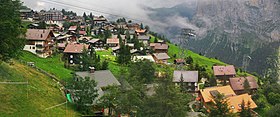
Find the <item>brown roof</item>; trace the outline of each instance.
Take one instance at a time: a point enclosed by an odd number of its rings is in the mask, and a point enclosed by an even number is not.
[[[230,78],[229,81],[230,79],[230,84],[233,90],[244,90],[244,85],[245,77],[237,77],[235,78]],[[245,78],[248,80],[250,87],[250,89],[257,89],[258,87],[258,85],[256,81],[252,76],[249,76]]]
[[[95,43],[101,39],[93,39],[87,42],[91,43]]]
[[[77,30],[77,26],[69,26],[71,27],[67,30],[72,31],[73,31]]]
[[[229,65],[227,66],[213,66],[214,75],[216,76],[227,75],[236,75],[236,73],[235,69],[233,65]]]
[[[81,35],[85,35],[86,33],[86,31],[79,31],[80,36]]]
[[[169,46],[167,44],[159,43],[150,43],[150,45],[152,48],[153,46],[155,50],[167,50]]]
[[[225,95],[226,97],[231,96],[232,96],[236,95],[232,89],[228,84],[227,86],[215,87],[211,87],[203,89],[200,90],[200,92],[204,100],[204,102],[208,102],[213,101],[213,94],[212,96],[211,91],[215,91],[215,90],[219,92],[221,94]]]
[[[154,58],[157,58],[159,60],[169,59],[170,57],[165,53],[155,53],[152,55],[156,57]]]
[[[107,43],[112,44],[119,44],[119,39],[117,38],[109,38],[108,40],[107,38]]]
[[[85,44],[79,44],[71,43],[67,45],[64,51],[64,53],[82,53],[84,48],[87,49],[89,48],[89,45]]]
[[[146,29],[138,29],[134,31],[137,33],[145,33],[146,31]]]
[[[228,97],[228,105],[231,110],[233,113],[240,112],[241,112],[241,106],[243,99],[245,103],[245,107],[248,107],[248,101],[250,101],[250,108],[252,109],[257,108],[257,105],[255,103],[252,99],[250,95],[246,94],[241,94],[243,95],[231,96],[233,97]]]
[[[183,59],[175,59],[175,62],[178,63],[185,63],[185,60]]]
[[[29,40],[45,40],[47,39],[49,35],[54,36],[51,30],[43,29],[27,29],[26,35],[26,39]]]

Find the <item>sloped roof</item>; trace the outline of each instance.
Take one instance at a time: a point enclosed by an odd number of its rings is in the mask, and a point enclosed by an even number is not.
[[[245,103],[245,107],[248,107],[248,101],[250,101],[251,105],[250,103],[250,108],[252,109],[257,108],[257,106],[253,100],[252,99],[250,95],[246,94],[241,94],[243,95],[231,96],[233,97],[228,97],[228,104],[229,108],[233,111],[231,112],[237,113],[235,112],[240,112],[241,110],[241,106],[243,99]]]
[[[117,38],[109,38],[108,40],[107,38],[107,43],[110,44],[119,44],[119,39]]]
[[[210,92],[215,90],[224,95],[227,97],[229,96],[233,96],[236,95],[230,86],[231,85],[226,85],[228,86],[215,87],[211,87],[203,89],[200,90],[200,92],[205,102],[209,102],[213,100],[213,97]]]
[[[198,82],[198,71],[174,71],[173,76],[173,82],[181,82],[181,77],[183,77],[183,82]]]
[[[141,35],[137,37],[139,38],[137,39],[142,40],[150,40],[150,36],[146,35]]]
[[[64,51],[64,53],[82,53],[84,48],[87,49],[89,48],[89,45],[85,44],[79,44],[71,43],[67,45]]]
[[[133,56],[133,57],[132,61],[136,62],[138,60],[148,60],[152,62],[155,62],[154,58],[150,55],[145,55],[143,56]]]
[[[254,89],[258,88],[258,85],[256,81],[252,76],[248,76],[248,77],[240,77],[230,78],[229,81],[230,79],[230,84],[233,90],[244,90],[244,84],[245,78],[248,80],[250,87],[250,89]]]
[[[216,76],[227,75],[236,75],[236,73],[235,69],[233,65],[229,65],[227,66],[213,66],[214,75]]]
[[[165,53],[154,53],[153,55],[159,60],[169,59],[170,57]]]
[[[120,86],[118,85],[122,85],[119,82],[111,72],[112,71],[106,70],[102,70],[100,71],[95,71],[94,73],[86,72],[76,72],[77,75],[84,78],[85,77],[90,77],[90,79],[95,80],[97,83],[97,87],[101,88],[104,87],[115,85]]]
[[[79,31],[80,36],[81,35],[85,35],[86,33],[86,31]]]
[[[146,31],[146,29],[136,29],[135,32],[138,33],[145,33]]]
[[[27,29],[26,35],[26,39],[29,40],[46,40],[50,34],[53,38],[54,36],[51,30],[45,29]]]
[[[92,39],[87,42],[91,43],[95,43],[101,39]]]
[[[150,46],[153,47],[155,48],[153,49],[160,50],[167,50],[169,46],[167,45],[169,44],[159,43],[150,43]]]
[[[70,31],[74,31],[77,30],[77,26],[70,26],[68,30]]]

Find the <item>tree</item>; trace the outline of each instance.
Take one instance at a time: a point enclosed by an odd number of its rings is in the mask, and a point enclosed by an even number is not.
[[[114,106],[118,103],[118,99],[121,93],[120,89],[118,88],[120,87],[114,86],[111,86],[107,87],[107,93],[106,93],[99,99],[99,103],[98,105],[102,106],[100,107],[108,108],[109,110],[108,114],[110,115],[108,116],[112,116],[112,111],[115,110],[116,106]]]
[[[193,62],[193,58],[190,56],[189,56],[185,59],[187,64],[192,64]]]
[[[108,68],[108,64],[107,60],[105,60],[102,62],[101,69],[102,70],[107,70]]]
[[[245,76],[245,80],[243,84],[245,85],[243,85],[244,89],[245,92],[250,94],[251,90],[250,89],[250,85],[248,80]]]
[[[42,21],[38,23],[39,27],[38,25],[38,29],[46,29],[47,25],[44,21]]]
[[[240,117],[252,117],[252,115],[251,111],[252,111],[250,107],[251,103],[250,101],[247,102],[247,106],[246,108],[246,104],[244,100],[242,100],[241,107],[241,112],[239,114]]]
[[[86,21],[88,19],[86,13],[84,11],[83,16],[84,20]]]
[[[96,53],[94,49],[90,49],[92,50],[90,51],[84,48],[83,51],[83,52],[79,58],[80,63],[81,61],[80,66],[81,64],[81,69],[79,70],[86,71],[87,71],[89,67],[95,67],[96,70],[100,70],[101,68],[100,62],[100,58],[97,54],[96,56]]]
[[[89,17],[92,22],[93,19],[93,15],[94,14],[90,13]]]
[[[279,114],[280,110],[280,104],[276,104],[276,105],[270,108],[270,109],[266,114],[267,117],[280,117],[280,112]]]
[[[90,79],[89,77],[82,78],[74,75],[75,79],[79,79],[76,81],[72,81],[72,83],[69,83],[68,88],[69,90],[73,91],[73,94],[75,98],[73,98],[73,100],[76,106],[77,106],[77,110],[82,112],[84,114],[90,114],[92,113],[91,110],[92,105],[95,103],[95,100],[98,96],[98,91],[96,87],[97,85],[95,81]]]
[[[279,104],[280,102],[280,94],[278,93],[271,92],[268,94],[268,98],[267,98],[269,103],[273,105]]]
[[[185,92],[186,91],[185,82],[184,84],[183,74],[181,72],[180,82],[180,86],[181,92]]]
[[[176,88],[169,79],[171,79],[170,77],[166,77],[159,85],[156,89],[156,94],[153,95],[153,96],[145,98],[144,100],[144,104],[142,108],[139,112],[139,116],[146,116],[148,115],[152,117],[183,117],[187,116],[187,112],[190,110],[188,106],[189,101],[190,103],[191,98],[189,94],[180,92],[180,89]]]
[[[138,61],[134,63],[132,63],[129,69],[130,77],[134,77],[134,78],[138,79],[138,81],[146,83],[151,83],[154,79],[155,69],[152,62],[151,62],[147,60],[142,60],[144,61]]]
[[[210,111],[209,116],[210,117],[226,117],[233,116],[233,113],[231,113],[229,108],[228,105],[227,99],[225,98],[223,94],[219,94],[219,92],[214,98],[213,96],[214,101],[212,102],[212,106],[210,106],[209,111]]]
[[[209,80],[209,81],[210,86],[217,86],[217,83],[215,78],[214,77],[210,77]]]
[[[17,56],[21,53],[19,52],[23,49],[25,40],[23,39],[23,35],[24,35],[26,31],[25,30],[21,28],[22,23],[21,22],[19,11],[21,6],[21,2],[18,0],[2,0],[0,4],[1,15],[0,16],[0,47],[2,48],[0,52],[0,62],[3,61],[8,61],[12,58],[18,57]]]
[[[130,51],[129,46],[122,44],[120,44],[120,49],[118,54],[117,55],[117,62],[120,64],[128,64],[131,60],[131,55]]]
[[[142,29],[144,29],[144,26],[141,22],[140,27]]]

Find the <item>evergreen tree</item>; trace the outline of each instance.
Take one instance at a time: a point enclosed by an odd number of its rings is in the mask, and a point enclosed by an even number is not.
[[[189,111],[188,104],[189,103],[191,99],[190,95],[185,93],[181,93],[179,89],[175,87],[169,79],[171,79],[170,77],[166,77],[159,85],[156,89],[156,94],[153,95],[153,96],[146,98],[145,97],[144,104],[141,110],[139,110],[138,116],[146,116],[148,115],[152,117],[183,117],[187,116],[187,112]]]
[[[245,80],[243,84],[244,90],[245,92],[250,94],[251,89],[250,91],[250,85],[248,80],[245,76]]]
[[[67,88],[74,91],[73,93],[75,97],[73,101],[74,101],[75,105],[77,106],[77,110],[82,112],[84,114],[92,114],[92,109],[91,111],[92,103],[93,105],[95,99],[96,99],[98,95],[96,86],[97,86],[96,82],[88,77],[82,78],[75,76],[75,79],[78,79],[78,81],[72,81],[72,82],[68,84]]]
[[[252,102],[248,101],[247,106],[246,108],[246,104],[244,100],[242,100],[241,107],[241,112],[239,114],[240,117],[252,117],[252,115],[251,111],[252,111],[250,107],[251,103]]]
[[[180,82],[180,86],[181,92],[185,92],[186,91],[185,82],[184,84],[183,74],[181,72]]]
[[[267,117],[280,117],[280,112],[279,114],[280,110],[280,104],[279,103],[274,106],[270,108],[270,109],[266,114]]]
[[[22,23],[21,22],[19,11],[21,6],[22,6],[20,1],[18,0],[2,0],[0,4],[0,9],[1,13],[0,18],[0,47],[2,48],[0,52],[0,62],[3,61],[8,61],[12,58],[18,57],[17,56],[21,53],[19,52],[23,49],[25,40],[23,39],[22,35],[24,35],[26,31],[25,30],[21,28]]]
[[[130,77],[138,78],[137,79],[138,81],[146,83],[151,83],[154,79],[155,69],[152,62],[151,62],[147,60],[142,60],[144,61],[138,61],[134,63],[131,64],[129,69],[130,73]]]
[[[210,86],[217,86],[217,83],[215,78],[214,77],[210,77],[209,80],[209,81]]]
[[[84,20],[86,21],[87,20],[87,16],[85,12],[84,11],[83,16]]]
[[[217,94],[214,98],[213,96],[214,101],[210,107],[209,112],[210,110],[209,117],[228,117],[233,116],[233,113],[231,113],[229,108],[228,105],[227,99],[225,98],[223,94]]]
[[[38,23],[39,27],[38,25],[38,29],[46,29],[47,25],[44,21],[42,21]]]
[[[130,51],[129,46],[122,44],[120,44],[120,48],[119,52],[117,56],[117,62],[120,64],[128,64],[131,60],[131,55]]]

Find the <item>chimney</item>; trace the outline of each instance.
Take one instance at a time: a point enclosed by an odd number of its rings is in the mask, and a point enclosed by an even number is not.
[[[93,67],[89,67],[89,71],[90,73],[94,73],[95,72],[95,68]]]

